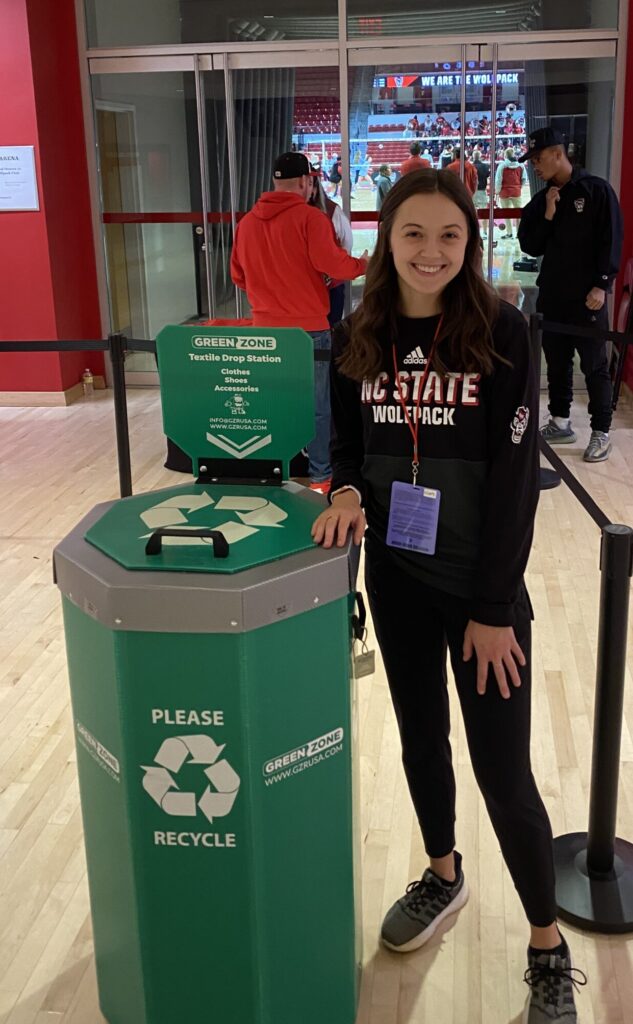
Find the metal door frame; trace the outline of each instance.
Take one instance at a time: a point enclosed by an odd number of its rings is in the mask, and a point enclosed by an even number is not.
[[[235,146],[235,113],[233,101],[233,72],[241,69],[279,67],[339,67],[341,144],[343,172],[343,210],[349,216],[351,212],[350,188],[349,105],[348,68],[371,64],[374,56],[380,64],[424,63],[424,55],[451,54],[465,66],[476,48],[477,59],[486,59],[492,66],[494,104],[499,62],[539,60],[614,57],[616,61],[615,102],[610,160],[610,180],[618,188],[621,172],[621,144],[624,110],[628,0],[620,0],[619,28],[521,33],[485,33],[481,35],[449,36],[347,38],[347,0],[338,0],[338,38],[316,41],[186,44],[90,49],[86,46],[84,0],[76,0],[87,142],[92,145],[88,156],[95,228],[95,243],[104,331],[111,329],[107,295],[90,78],[93,74],[146,73],[175,70],[195,72],[205,239],[208,227],[208,154],[205,143],[204,100],[204,71],[216,70],[224,73],[232,230],[236,225],[237,170]],[[205,259],[211,304],[212,254],[206,245]],[[462,116],[460,142],[463,162],[465,150],[465,120]],[[466,77],[462,74],[461,93],[462,113],[466,104]],[[488,275],[491,280],[493,251],[489,232]],[[491,118],[491,147],[495,145],[496,117]],[[238,314],[241,309],[240,291],[236,289]]]

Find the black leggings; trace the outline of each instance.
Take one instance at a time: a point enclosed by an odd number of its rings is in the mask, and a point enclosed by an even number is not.
[[[544,928],[556,919],[556,908],[551,825],[536,785],[530,765],[531,641],[531,608],[524,586],[515,609],[515,634],[528,662],[525,668],[519,668],[522,684],[507,701],[501,697],[492,670],[484,697],[476,693],[476,656],[465,664],[461,650],[468,617],[465,601],[430,588],[395,565],[389,553],[372,547],[366,554],[366,587],[376,633],[385,666],[401,738],[404,769],[428,856],[438,858],[448,855],[455,846],[455,783],[449,737],[450,725],[446,667],[447,646],[450,653],[473,768],[504,857],[530,924]]]

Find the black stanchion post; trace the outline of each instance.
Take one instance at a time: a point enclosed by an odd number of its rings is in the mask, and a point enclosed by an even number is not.
[[[589,871],[607,873],[613,870],[620,759],[626,656],[633,531],[627,527],[615,525],[603,530],[601,550],[601,591],[596,690],[594,717],[594,732],[587,860]]]
[[[601,573],[601,594],[589,822],[589,833],[573,833],[556,838],[554,842],[558,905],[561,918],[588,930],[609,933],[633,932],[633,844],[616,838],[616,823],[627,640],[630,582],[633,571],[633,529],[620,525],[609,525],[603,528],[600,565]]]
[[[117,333],[108,335],[112,364],[117,451],[121,497],[132,496],[132,483],[130,451],[124,364],[124,339],[122,335]]]
[[[529,324],[529,330],[531,347],[535,365],[535,371],[540,382],[542,351],[541,339],[543,316],[537,312],[530,315]],[[540,490],[552,489],[559,486],[561,482],[560,475],[550,468],[540,467]]]

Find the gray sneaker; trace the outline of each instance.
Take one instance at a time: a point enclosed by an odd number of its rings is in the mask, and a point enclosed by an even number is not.
[[[461,866],[461,855],[455,852],[456,881],[452,884],[444,883],[431,869],[427,869],[421,879],[410,884],[403,897],[396,902],[387,913],[382,926],[381,935],[382,943],[391,950],[399,952],[407,952],[417,949],[430,939],[442,921],[462,908],[468,900],[468,892]]]
[[[531,991],[525,1007],[522,1024],[550,1024],[554,1021],[564,1024],[576,1024],[578,1019],[575,1006],[574,991],[587,983],[587,979],[583,972],[572,967],[569,951],[563,956],[544,953],[536,956],[528,948],[528,968],[525,973],[524,980],[530,987]]]
[[[609,456],[612,447],[608,433],[592,430],[589,443],[583,455],[584,461],[591,462],[598,462],[605,461]]]
[[[551,416],[548,423],[540,429],[541,436],[550,444],[563,444],[574,443],[576,440],[576,436],[571,426],[571,421],[566,428],[559,427]]]

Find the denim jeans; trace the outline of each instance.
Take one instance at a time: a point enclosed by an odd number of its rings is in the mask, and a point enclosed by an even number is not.
[[[314,438],[307,446],[309,465],[309,475],[312,482],[321,482],[331,477],[331,470],[329,454],[331,421],[330,406],[329,359],[314,361],[315,434]],[[315,353],[319,350],[331,351],[331,331],[308,332],[313,339]]]

